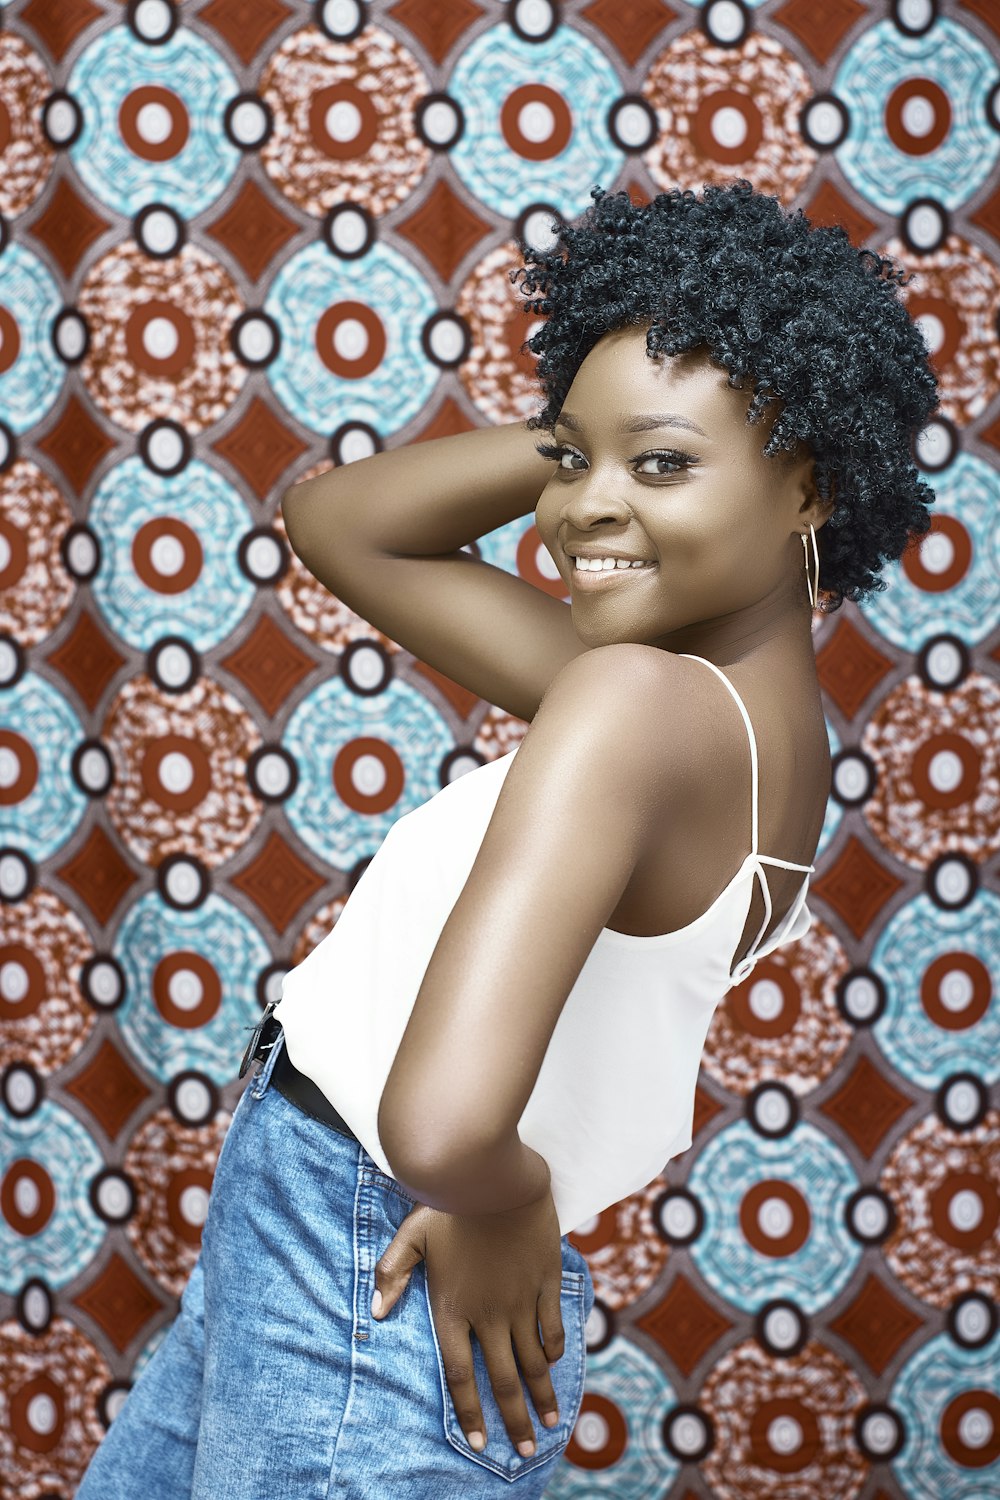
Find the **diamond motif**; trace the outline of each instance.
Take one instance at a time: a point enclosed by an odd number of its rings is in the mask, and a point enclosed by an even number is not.
[[[138,878],[100,824],[95,823],[83,845],[69,861],[55,872],[89,908],[102,926],[109,920],[125,893]]]
[[[293,642],[268,615],[262,614],[250,633],[237,649],[222,660],[222,665],[232,672],[256,698],[269,717],[273,717],[286,698],[314,667],[312,659]]]
[[[66,1093],[74,1097],[89,1110],[110,1140],[115,1139],[125,1122],[151,1092],[111,1041],[105,1038],[87,1065],[63,1086]]]
[[[326,884],[325,879],[310,867],[278,832],[272,830],[265,844],[251,863],[231,878],[231,884],[250,898],[279,933],[283,933],[301,907]]]
[[[81,494],[87,486],[94,470],[115,446],[114,442],[97,422],[75,394],[70,392],[62,413],[55,425],[36,441],[36,446],[58,465],[77,494]]]
[[[106,1264],[90,1284],[71,1301],[96,1322],[120,1354],[149,1320],[162,1309],[162,1304],[154,1297],[117,1250],[113,1250]]]
[[[829,1329],[850,1344],[876,1375],[881,1375],[901,1347],[915,1330],[924,1326],[924,1321],[894,1295],[873,1272],[869,1272],[855,1299],[829,1322]]]
[[[635,1325],[655,1339],[686,1378],[707,1352],[734,1324],[706,1300],[696,1285],[679,1271],[665,1296],[657,1305],[635,1320]]]
[[[70,635],[47,658],[48,662],[67,679],[91,714],[110,681],[126,660],[125,656],[118,652],[88,612],[83,608]]]
[[[847,618],[843,618],[830,638],[818,652],[816,658],[821,689],[830,696],[847,719],[853,719],[866,700],[892,669],[893,663]]]
[[[870,928],[884,906],[902,887],[904,882],[883,867],[856,836],[850,835],[837,860],[819,880],[814,880],[810,888],[838,914],[859,941]]]
[[[843,1130],[866,1158],[870,1158],[878,1148],[885,1135],[911,1106],[913,1100],[880,1072],[865,1054],[860,1054],[850,1074],[836,1091],[817,1107]]]

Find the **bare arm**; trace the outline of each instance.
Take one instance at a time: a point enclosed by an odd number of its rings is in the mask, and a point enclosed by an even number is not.
[[[576,634],[567,602],[460,549],[519,516],[530,516],[555,466],[534,451],[542,434],[528,431],[522,421],[402,446],[326,472],[286,491],[281,509],[292,548],[312,574],[350,608],[412,654],[481,697],[530,722],[548,684],[562,665],[586,649]]]
[[[676,710],[677,661],[671,654],[638,644],[622,643],[593,649],[566,667],[554,681],[509,770],[474,865],[435,946],[384,1089],[378,1116],[380,1138],[394,1173],[422,1202],[450,1213],[502,1212],[530,1201],[547,1187],[545,1162],[518,1140],[517,1125],[538,1075],[559,1014],[598,935],[621,899],[632,872],[662,827],[665,807],[685,792],[695,751],[694,716]]]

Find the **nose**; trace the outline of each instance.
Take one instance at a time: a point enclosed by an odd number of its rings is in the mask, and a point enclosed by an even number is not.
[[[567,528],[582,532],[604,524],[619,525],[626,523],[631,515],[631,509],[625,500],[617,497],[612,489],[605,483],[597,484],[592,478],[589,483],[576,481],[571,495],[567,496],[560,510],[560,518]]]

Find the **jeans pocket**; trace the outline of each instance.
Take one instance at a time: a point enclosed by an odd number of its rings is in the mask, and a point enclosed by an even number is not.
[[[482,1348],[473,1331],[470,1339],[476,1384],[487,1433],[487,1445],[480,1453],[471,1447],[458,1420],[446,1377],[443,1355],[433,1322],[429,1291],[425,1282],[429,1318],[436,1348],[443,1399],[444,1434],[451,1446],[470,1460],[512,1481],[558,1458],[570,1441],[582,1403],[586,1370],[585,1313],[585,1274],[563,1268],[561,1283],[561,1315],[564,1332],[564,1353],[549,1369],[560,1420],[552,1429],[542,1424],[522,1375],[522,1391],[534,1432],[536,1451],[528,1458],[517,1452],[494,1396]]]

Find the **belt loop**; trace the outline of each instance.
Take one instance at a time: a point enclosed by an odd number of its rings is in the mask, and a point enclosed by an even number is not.
[[[271,1041],[267,1043],[268,1049],[263,1055],[265,1059],[257,1073],[251,1086],[251,1091],[254,1098],[260,1098],[269,1086],[272,1073],[277,1059],[285,1041],[285,1036],[280,1022],[274,1021],[276,1033]]]

